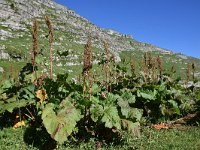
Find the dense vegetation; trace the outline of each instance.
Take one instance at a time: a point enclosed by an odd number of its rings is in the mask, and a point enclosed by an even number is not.
[[[128,139],[141,137],[141,129],[145,126],[151,126],[159,129],[166,128],[175,128],[181,124],[199,125],[199,119],[198,117],[200,109],[200,88],[194,84],[199,81],[195,78],[195,63],[188,64],[186,74],[186,79],[182,80],[174,75],[175,71],[173,65],[170,71],[164,73],[163,62],[159,56],[152,56],[151,53],[146,53],[141,60],[141,68],[137,67],[133,57],[129,63],[123,59],[121,63],[116,63],[115,55],[110,52],[108,43],[104,42],[105,51],[100,57],[100,61],[94,67],[93,63],[92,42],[89,38],[84,50],[82,74],[77,75],[71,80],[68,79],[68,73],[58,74],[55,78],[53,75],[53,64],[52,55],[54,38],[52,26],[50,19],[46,16],[46,21],[49,31],[49,39],[50,59],[44,61],[42,52],[38,51],[38,28],[36,19],[33,23],[32,35],[33,43],[31,54],[31,62],[26,64],[20,71],[18,80],[13,79],[11,74],[9,79],[3,81],[0,88],[0,113],[1,127],[11,127],[14,123],[14,128],[25,126],[24,135],[24,142],[30,145],[43,147],[50,144],[51,148],[56,147],[57,144],[69,146],[70,143],[75,146],[79,145],[83,142],[94,142],[97,148],[110,144],[117,145],[120,143],[126,143]],[[44,74],[40,69],[45,67],[45,61],[50,64],[49,74]],[[58,53],[62,58],[68,55],[68,53]],[[192,81],[192,85],[188,85],[189,81]],[[141,69],[137,74],[136,69]],[[152,124],[158,124],[157,126]]]

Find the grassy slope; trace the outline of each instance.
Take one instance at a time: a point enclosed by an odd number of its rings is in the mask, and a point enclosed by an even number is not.
[[[196,72],[200,72],[200,59],[192,58],[193,57],[188,57],[188,59],[183,59],[178,56],[178,54],[164,54],[157,52],[152,52],[152,57],[159,56],[160,56],[163,63],[164,73],[169,73],[172,65],[174,65],[175,73],[175,77],[179,77],[179,76],[183,79],[187,78],[186,77],[186,72],[187,64],[190,64],[195,63],[196,67]],[[128,51],[121,52],[121,58],[123,58],[127,61],[126,62],[134,61],[136,65],[136,69],[138,73],[141,69],[141,61],[143,57],[144,53],[145,52],[138,51],[138,50],[136,51]]]
[[[105,145],[101,148],[104,149],[130,149],[151,150],[167,150],[171,149],[176,150],[199,150],[200,148],[200,128],[198,127],[182,127],[179,129],[160,130],[160,131],[152,129],[146,127],[142,129],[142,133],[140,138],[130,138],[130,135],[125,135],[124,140],[123,142],[119,143],[119,145]],[[28,145],[24,142],[23,135],[25,132],[25,128],[21,129],[3,128],[5,129],[0,130],[0,149],[3,150],[17,150],[15,149],[23,150],[34,150],[39,149],[32,145]],[[83,142],[78,146],[68,143],[67,142],[65,146],[58,146],[58,150],[75,149],[84,149],[91,150],[95,149],[96,143],[96,142],[92,140],[89,142],[85,143]]]
[[[65,32],[58,30],[54,30],[54,56],[57,57],[57,51],[62,52],[69,51],[69,54],[78,56],[78,58],[72,60],[68,57],[58,61],[54,61],[54,68],[55,74],[65,72],[74,71],[70,74],[70,78],[81,73],[81,66],[57,66],[60,62],[64,65],[67,62],[71,62],[78,63],[82,62],[83,56],[84,45],[75,43],[77,36],[69,32]],[[22,56],[24,61],[16,62],[17,66],[13,60],[12,64],[14,65],[13,69],[14,72],[18,72],[21,68],[26,62],[30,62],[30,51],[32,46],[31,31],[14,31],[8,28],[4,27],[0,25],[0,29],[11,32],[15,35],[22,35],[21,37],[9,38],[6,42],[2,40],[0,41],[0,45],[5,45],[6,47],[5,51],[11,54],[14,54]],[[173,64],[176,71],[176,76],[180,76],[185,79],[186,75],[186,71],[187,63],[195,63],[197,68],[196,71],[200,73],[200,59],[196,59],[194,58],[188,57],[188,59],[183,59],[176,54],[164,54],[157,52],[152,52],[152,56],[160,55],[164,65],[164,72],[168,72]],[[48,63],[49,57],[49,51],[48,38],[46,37],[48,32],[44,19],[39,19],[39,46],[38,51],[42,50]],[[125,59],[128,64],[133,58],[136,62],[136,67],[138,72],[141,67],[141,60],[143,56],[144,52],[139,50],[133,51],[124,51],[120,53],[121,57]],[[3,67],[9,73],[9,66],[11,62],[7,63],[4,61],[0,60],[0,67]],[[102,52],[102,50],[94,47],[93,50],[95,54]],[[4,74],[0,73],[0,80],[3,80],[3,75]],[[59,24],[59,22],[53,22],[54,25]],[[127,40],[135,41],[134,40],[127,38]],[[29,29],[31,28],[28,24],[27,27]],[[68,27],[67,23],[64,25]]]

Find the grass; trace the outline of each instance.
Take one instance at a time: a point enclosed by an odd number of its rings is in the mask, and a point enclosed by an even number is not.
[[[132,146],[135,148],[149,150],[158,149],[163,150],[167,150],[171,149],[176,150],[195,150],[200,149],[200,138],[199,140],[200,134],[200,128],[198,127],[183,127],[179,129],[174,129],[155,131],[157,130],[145,128],[143,131],[142,137],[141,140],[138,141],[138,139],[136,142],[138,146]]]
[[[190,65],[194,62],[196,66],[196,72],[200,72],[200,63],[199,59],[188,57],[188,59],[182,59],[177,55],[179,54],[164,54],[157,52],[152,52],[152,57],[160,55],[158,56],[160,56],[163,63],[163,68],[164,68],[163,72],[165,73],[169,73],[172,65],[174,65],[175,72],[174,77],[181,77],[182,79],[186,79],[186,72],[187,64],[191,64]],[[125,59],[126,61],[126,63],[132,61],[130,60],[134,60],[136,64],[136,72],[139,72],[141,67],[141,59],[143,58],[144,52],[142,51],[137,50],[135,51],[124,51],[120,53],[120,55],[121,59]],[[130,71],[130,65],[126,65],[127,68],[128,66]]]
[[[172,150],[170,149],[177,150],[199,150],[200,148],[200,127],[183,126],[177,129],[168,129],[158,130],[152,129],[148,127],[143,127],[142,130],[141,137],[139,138],[134,138],[129,134],[124,134],[123,141],[117,144],[119,145],[109,144],[104,144],[100,149],[104,150],[105,149],[119,149],[117,150],[123,149],[127,149],[150,150]],[[26,130],[26,128],[20,128],[16,129],[10,128],[5,128],[1,130],[0,131],[0,149],[3,150],[35,150],[39,149],[39,148],[32,146],[34,145],[29,145],[24,142],[24,134]],[[94,150],[97,145],[98,141],[94,141],[92,138],[89,142],[82,142],[78,145],[73,144],[70,142],[65,143],[65,145],[59,145],[57,149],[59,150],[74,149],[81,149]]]
[[[18,74],[21,69],[26,63],[27,62],[23,62],[19,61],[21,62],[11,61],[6,61],[0,60],[0,67],[3,67],[6,72],[6,76],[7,80],[9,78],[10,70],[10,65],[12,64],[13,73],[13,77],[16,78],[18,78]],[[0,73],[0,80],[1,82],[4,78],[4,74],[2,73]]]

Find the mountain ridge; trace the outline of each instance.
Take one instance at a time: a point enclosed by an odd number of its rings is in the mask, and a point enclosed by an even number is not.
[[[77,30],[79,29],[83,31],[84,30],[86,31],[78,34],[83,38],[81,42],[82,43],[87,41],[88,35],[93,36],[91,37],[95,38],[100,41],[103,40],[107,40],[110,45],[110,49],[113,50],[119,51],[124,50],[132,50],[136,49],[140,46],[140,49],[149,51],[150,49],[155,50],[162,51],[160,50],[167,51],[166,49],[159,48],[150,44],[149,44],[142,42],[137,42],[129,35],[125,35],[127,34],[120,33],[112,29],[108,29],[102,28],[96,26],[88,20],[86,18],[82,17],[74,11],[53,1],[49,0],[36,0],[29,2],[31,1],[23,0],[1,0],[4,1],[0,3],[2,3],[7,7],[6,10],[7,12],[11,12],[11,14],[7,13],[8,14],[4,16],[2,15],[1,19],[6,19],[6,23],[7,22],[14,20],[15,22],[15,26],[18,22],[18,28],[24,30],[23,26],[24,25],[19,23],[27,21],[33,17],[41,17],[47,14],[51,16],[51,15],[55,15],[58,23],[64,22],[72,26]],[[61,30],[63,29],[67,32],[74,32],[71,27],[71,31],[65,27],[61,25],[57,26],[57,30]],[[10,27],[15,28],[14,24],[10,23]],[[133,44],[132,46],[129,40],[127,43],[127,39],[133,40],[131,41]],[[0,14],[7,14],[3,12],[2,11],[5,11],[2,9]],[[20,17],[16,17],[16,13],[17,13],[21,16]],[[16,11],[14,14],[12,12],[13,10]],[[95,46],[100,47],[98,44]],[[6,24],[0,24],[6,26]],[[24,5],[25,3],[26,1],[26,5]],[[51,14],[48,12],[49,10]],[[74,33],[77,34],[77,32]],[[19,27],[22,26],[21,28]],[[113,36],[112,38],[110,37]]]

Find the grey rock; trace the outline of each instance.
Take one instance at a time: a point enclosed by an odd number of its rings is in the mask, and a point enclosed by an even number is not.
[[[56,3],[51,0],[15,0],[9,1],[5,0],[1,0],[0,8],[0,19],[2,19],[1,25],[5,26],[13,30],[18,30],[26,32],[28,31],[27,26],[31,24],[33,18],[37,16],[38,20],[44,21],[44,16],[47,15],[51,16],[53,18],[54,26],[54,30],[71,33],[73,36],[75,43],[80,44],[84,44],[87,42],[89,34],[93,40],[93,45],[98,48],[103,49],[102,43],[103,39],[109,43],[109,49],[112,51],[118,52],[126,50],[134,50],[139,49],[145,51],[156,50],[154,51],[166,52],[167,50],[159,48],[150,44],[143,43],[135,41],[132,36],[123,34],[111,29],[105,29],[97,27],[85,18],[81,16],[72,10],[66,7]],[[63,42],[63,37],[59,39]],[[9,37],[11,36],[8,32],[7,35]],[[21,34],[17,36],[22,36]]]
[[[0,50],[0,59],[5,59],[6,60],[10,59],[10,55],[2,50]]]
[[[0,73],[3,73],[4,71],[3,67],[0,67]]]

